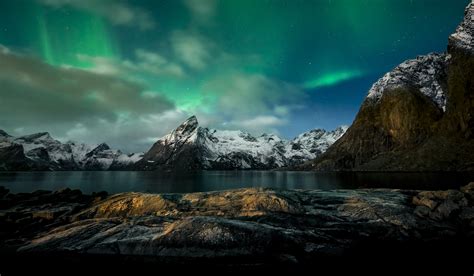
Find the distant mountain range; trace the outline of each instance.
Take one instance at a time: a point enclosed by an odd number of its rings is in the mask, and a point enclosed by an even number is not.
[[[199,126],[197,118],[192,116],[169,134],[158,140],[146,154],[133,167],[138,170],[186,170],[215,169],[223,170],[236,169],[270,169],[288,166],[293,166],[315,158],[324,152],[331,145],[345,133],[347,127],[340,127],[332,131],[317,129],[304,133],[289,141],[272,134],[266,134],[256,137],[242,131],[218,130],[210,129]]]
[[[345,135],[323,154],[315,160],[296,167],[296,169],[337,171],[344,170],[373,171],[474,171],[474,4],[472,3],[466,8],[464,20],[449,38],[447,53],[425,55],[404,62],[376,82],[370,90],[357,115],[355,120]]]
[[[63,143],[51,137],[49,133],[45,132],[15,138],[0,130],[0,170],[10,171],[23,170],[120,170],[128,167],[142,158],[143,154],[125,154],[117,150],[110,149],[108,145],[104,143],[96,145],[89,145],[73,142],[69,142]]]
[[[171,170],[175,171],[209,169],[271,169],[286,166],[295,166],[318,156],[343,135],[348,127],[340,127],[333,131],[318,129],[303,133],[294,139],[289,141],[272,134],[266,134],[256,137],[242,131],[216,130],[200,127],[196,117],[192,116],[169,134],[158,140],[147,153],[125,154],[118,150],[111,149],[107,144],[90,145],[74,142],[63,143],[53,138],[46,132],[18,137],[13,137],[0,129],[0,170],[8,171],[27,170]]]

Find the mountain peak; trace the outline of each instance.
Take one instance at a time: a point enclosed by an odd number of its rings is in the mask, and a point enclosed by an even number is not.
[[[26,141],[39,140],[43,141],[44,140],[53,140],[49,132],[40,132],[38,133],[32,134],[23,136],[18,138],[19,139]]]
[[[374,84],[369,91],[367,98],[377,103],[382,97],[385,91],[406,87],[417,87],[421,93],[430,98],[439,107],[444,110],[446,106],[446,96],[441,83],[445,76],[445,65],[450,56],[443,54],[431,53],[431,54],[419,56],[415,59],[411,59],[404,62],[399,65],[390,72],[386,74],[375,83]]]
[[[199,125],[197,118],[193,115],[186,120],[177,128],[176,127],[175,133],[183,135],[186,135],[192,133]]]
[[[188,123],[198,124],[198,121],[196,116],[194,115],[191,116],[183,122],[183,124]]]
[[[3,130],[0,129],[0,136],[7,137],[11,137],[8,133]]]
[[[99,151],[105,150],[109,150],[110,148],[106,143],[102,143],[98,145],[95,149],[96,150],[101,150]]]
[[[340,131],[345,132],[348,130],[349,126],[350,125],[342,125],[338,127],[334,130],[332,131],[337,132],[342,132]]]
[[[84,156],[88,157],[92,157],[101,152],[108,150],[110,150],[110,148],[106,143],[102,143],[98,145]]]
[[[457,27],[456,32],[451,35],[449,39],[449,43],[450,47],[453,46],[471,51],[474,51],[474,38],[473,40],[474,34],[474,4],[472,1],[466,8],[465,12],[465,16],[463,22]]]

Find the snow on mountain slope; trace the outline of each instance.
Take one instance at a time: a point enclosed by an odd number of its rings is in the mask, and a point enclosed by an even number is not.
[[[332,131],[327,131],[319,129],[312,130],[308,132],[301,134],[297,137],[286,144],[286,152],[285,157],[290,160],[292,164],[301,163],[308,160],[313,159],[317,157],[323,153],[347,131],[348,126],[341,126],[336,129]]]
[[[66,164],[68,168],[74,165],[74,160],[71,154],[71,147],[56,140],[51,137],[49,133],[43,132],[19,137],[14,139],[13,142],[22,145],[24,150],[25,155],[29,158],[36,161],[49,162],[56,164],[62,163],[63,168]]]
[[[135,163],[141,159],[143,158],[144,153],[143,153],[139,152],[141,153],[137,153],[125,154],[123,153],[117,156],[114,161],[118,163],[118,164],[129,165]]]
[[[278,167],[286,165],[283,157],[277,149],[284,147],[284,142],[278,137],[274,135],[269,135],[265,134],[258,137],[254,137],[248,133],[242,131],[218,130],[202,128],[206,136],[204,140],[208,155],[203,156],[206,162],[205,168],[212,168],[214,163],[233,161],[238,168],[247,169],[252,168],[252,163],[260,163],[262,168],[268,164],[273,163]],[[254,162],[249,162],[250,157]]]
[[[10,146],[12,143],[13,137],[9,135],[9,134],[2,130],[0,130],[0,148]]]
[[[297,164],[314,158],[323,152],[333,143],[343,135],[347,127],[342,127],[330,132],[323,130],[313,130],[303,134],[290,141],[281,138],[272,134],[265,134],[256,137],[243,131],[235,130],[217,130],[200,127],[196,117],[192,116],[169,134],[158,140],[137,164],[137,169],[144,169],[149,170],[158,169],[173,170],[177,168],[184,169],[269,169]]]
[[[474,2],[469,1],[464,18],[454,34],[449,37],[447,52],[443,54],[430,54],[404,62],[375,83],[360,108],[353,123],[342,138],[320,157],[298,169],[322,171],[451,171],[474,171],[474,165],[474,86],[474,46],[473,42],[474,28]]]
[[[415,59],[405,61],[390,72],[386,74],[373,85],[368,94],[367,98],[375,101],[376,103],[381,97],[385,90],[392,90],[398,88],[411,87],[418,88],[421,93],[432,99],[434,103],[444,111],[446,108],[446,94],[441,85],[441,81],[446,75],[445,66],[449,59],[449,55],[432,53],[424,56],[419,56]]]
[[[458,27],[454,33],[449,37],[450,44],[454,44],[454,46],[458,48],[467,50],[471,52],[474,51],[474,38],[473,40],[474,34],[474,2],[471,2],[467,7],[465,11],[465,16],[463,21]]]
[[[420,92],[431,99],[434,103],[444,111],[446,111],[446,88],[441,84],[446,81],[447,75],[446,69],[451,59],[451,55],[446,53],[439,54],[435,53],[430,54],[419,56],[415,59],[408,60],[402,63],[390,72],[386,74],[375,83],[369,91],[367,98],[373,100],[376,104],[383,95],[384,91],[393,89],[411,87],[419,89]],[[465,11],[465,16],[463,22],[457,27],[456,32],[449,37],[449,44],[451,48],[463,49],[469,52],[474,51],[474,3],[470,3]]]
[[[63,143],[51,137],[49,133],[45,132],[22,136],[17,138],[11,136],[0,130],[0,147],[5,146],[17,145],[22,147],[24,155],[31,161],[32,166],[39,169],[60,170],[105,170],[122,168],[134,163],[142,158],[143,154],[139,153],[127,155],[118,150],[110,149],[108,145],[104,143],[96,145],[89,145],[70,141]]]
[[[330,132],[323,130],[314,130],[304,133],[289,141],[272,134],[264,134],[256,137],[244,131],[232,130],[217,130],[200,127],[196,118],[193,116],[167,135],[158,140],[146,154],[141,153],[127,154],[111,149],[106,143],[90,145],[70,141],[63,143],[55,139],[48,133],[44,132],[14,138],[0,130],[0,149],[5,147],[5,154],[20,152],[28,164],[19,167],[42,170],[88,170],[159,169],[163,167],[173,170],[180,167],[198,169],[269,169],[298,164],[316,157],[325,151],[333,143],[342,136],[347,128],[342,127]]]
[[[32,166],[32,161],[24,155],[23,148],[22,146],[13,142],[14,137],[10,136],[5,131],[0,130],[0,171],[19,170],[29,170]]]

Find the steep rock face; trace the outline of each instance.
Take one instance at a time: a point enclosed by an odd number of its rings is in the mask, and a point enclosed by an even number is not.
[[[201,159],[203,149],[196,143],[200,129],[196,117],[192,116],[172,132],[156,142],[140,161],[135,164],[134,168],[150,170],[159,168],[180,170],[191,169],[189,170],[200,169]]]
[[[53,138],[46,132],[33,134],[19,137],[14,139],[13,142],[23,146],[25,155],[36,164],[44,168],[48,168],[51,170],[57,170],[61,169],[66,170],[74,170],[76,166],[72,152],[71,146],[68,144],[64,144]]]
[[[404,62],[379,80],[373,85],[361,107],[352,126],[348,129],[347,133],[320,157],[299,167],[303,169],[326,170],[383,170],[406,171],[424,170],[435,171],[458,170],[474,170],[474,144],[472,140],[474,128],[474,95],[474,58],[472,32],[474,24],[472,20],[474,5],[470,4],[467,8],[464,21],[450,38],[447,54],[431,54]]]
[[[113,150],[105,143],[97,145],[89,145],[73,142],[69,142],[63,143],[51,137],[50,133],[44,132],[23,136],[16,138],[7,134],[6,132],[0,131],[0,170],[9,170],[13,171],[20,170],[110,170],[124,169],[142,158],[142,154],[133,154],[127,155],[117,150]]]
[[[344,135],[348,128],[347,126],[341,126],[332,131],[327,131],[319,129],[312,130],[299,135],[299,136],[292,140],[286,143],[285,149],[286,153],[285,155],[288,159],[288,164],[299,164],[316,157],[322,154],[333,144],[340,138]]]
[[[23,147],[21,145],[9,143],[0,142],[0,171],[21,170],[28,170],[34,167],[32,162],[24,155]]]
[[[156,142],[149,151],[145,154],[143,159],[136,163],[132,168],[146,170],[171,170],[175,171],[186,170],[215,169],[269,169],[298,164],[316,157],[323,152],[343,134],[347,128],[342,127],[330,132],[323,130],[315,130],[302,134],[289,142],[275,135],[267,134],[255,137],[243,131],[217,130],[200,127],[196,117],[192,116],[173,131]]]
[[[23,146],[18,144],[13,143],[13,137],[9,135],[4,131],[0,129],[0,170],[27,170],[33,168],[33,162],[29,161],[31,160],[25,156]]]
[[[470,139],[474,138],[474,38],[474,3],[471,3],[466,9],[464,20],[457,29],[455,33],[449,37],[448,52],[451,56],[451,61],[448,67],[448,99],[449,97],[447,116],[447,125],[452,131],[456,131],[463,135],[465,138]]]

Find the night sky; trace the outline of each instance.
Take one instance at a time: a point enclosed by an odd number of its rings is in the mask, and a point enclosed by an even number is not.
[[[331,129],[352,122],[371,84],[392,68],[407,59],[422,54],[445,51],[448,37],[463,18],[464,9],[470,0],[188,0],[141,0],[129,1],[107,0],[0,0],[0,127],[14,136],[48,130],[55,138],[93,143],[103,142],[126,151],[144,151],[159,137],[165,134],[190,115],[196,115],[202,125],[220,129],[242,129],[257,135],[267,131],[289,138],[313,128]]]

